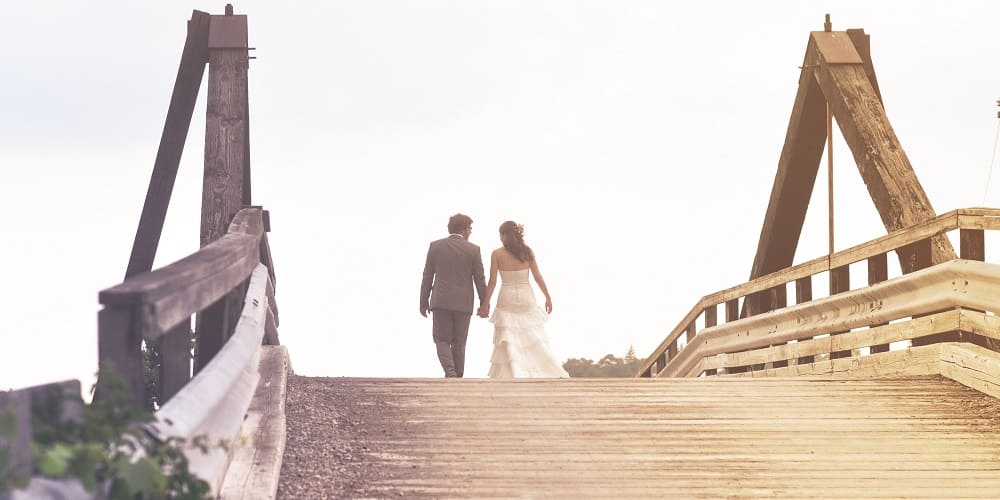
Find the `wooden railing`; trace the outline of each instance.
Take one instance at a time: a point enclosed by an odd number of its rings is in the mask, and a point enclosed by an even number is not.
[[[990,281],[1000,276],[996,266],[984,268],[985,264],[960,266],[964,262],[985,260],[985,230],[1000,230],[1000,210],[988,208],[959,209],[863,244],[779,271],[702,298],[641,365],[636,376],[705,376],[765,370],[783,374],[812,373],[828,369],[814,366],[820,360],[832,365],[836,360],[889,352],[889,343],[907,339],[917,346],[960,339],[996,348],[997,320],[991,313],[1000,308],[1000,282]],[[960,259],[931,268],[931,238],[959,229]],[[935,295],[933,287],[955,287],[951,280],[964,273],[973,273],[989,286],[976,294],[960,293],[947,299]],[[852,291],[850,284],[850,266],[866,261],[868,282]],[[909,259],[899,267],[910,272],[906,277],[889,280],[888,253]],[[813,277],[828,272],[830,296],[813,300]],[[794,283],[795,304],[788,305],[788,284]],[[719,321],[718,306],[724,306],[723,321]],[[914,318],[900,325],[901,318]]]
[[[191,317],[213,307],[223,315],[220,322],[199,321],[210,328],[197,328],[197,345],[194,370],[198,372],[213,358],[234,331],[243,309],[248,285],[252,274],[260,263],[267,268],[267,310],[265,344],[277,345],[278,315],[274,297],[274,269],[267,238],[269,227],[267,212],[258,207],[248,207],[237,213],[224,236],[191,255],[165,267],[133,277],[118,285],[99,292],[99,301],[104,306],[98,317],[99,357],[102,363],[112,363],[116,371],[126,379],[136,401],[144,401],[142,342],[157,343],[161,362],[159,404],[164,404],[188,382],[192,372]]]

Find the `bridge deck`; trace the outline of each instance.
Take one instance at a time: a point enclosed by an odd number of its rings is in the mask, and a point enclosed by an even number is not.
[[[940,377],[854,380],[780,379],[706,380],[689,379],[457,380],[313,378],[291,377],[287,399],[288,439],[279,489],[279,497],[362,496],[444,497],[581,496],[697,497],[756,496],[822,497],[998,497],[1000,491],[1000,405],[997,400]]]

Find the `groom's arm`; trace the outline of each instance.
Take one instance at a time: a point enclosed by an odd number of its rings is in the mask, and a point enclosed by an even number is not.
[[[476,246],[475,250],[473,274],[474,283],[480,300],[480,308],[487,307],[488,309],[489,300],[486,295],[486,285],[484,269],[480,250],[478,246]]]
[[[432,258],[432,246],[428,250],[421,286],[420,295],[420,312],[423,317],[427,317],[427,313],[430,309],[429,304],[429,300],[433,282],[434,272],[434,268]]]

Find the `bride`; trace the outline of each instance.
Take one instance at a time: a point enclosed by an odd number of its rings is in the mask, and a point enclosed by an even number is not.
[[[543,325],[552,309],[552,302],[531,248],[525,244],[523,237],[523,226],[507,220],[498,228],[503,246],[492,252],[490,275],[484,305],[478,313],[485,318],[500,273],[502,281],[495,310],[490,321],[495,324],[494,346],[489,373],[489,378],[556,378],[569,376],[551,352]],[[545,311],[537,305],[534,292],[529,282],[529,271],[545,297]]]

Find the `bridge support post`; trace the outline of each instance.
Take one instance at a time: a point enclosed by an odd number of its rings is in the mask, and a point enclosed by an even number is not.
[[[203,247],[224,235],[235,213],[250,202],[248,139],[248,42],[247,19],[245,15],[232,15],[231,6],[227,6],[226,15],[211,15],[208,43],[209,76],[206,122],[204,182],[203,186],[200,242]],[[196,322],[198,344],[195,361],[195,371],[200,370],[218,351],[231,333],[242,308],[245,286],[240,286],[199,315]]]

